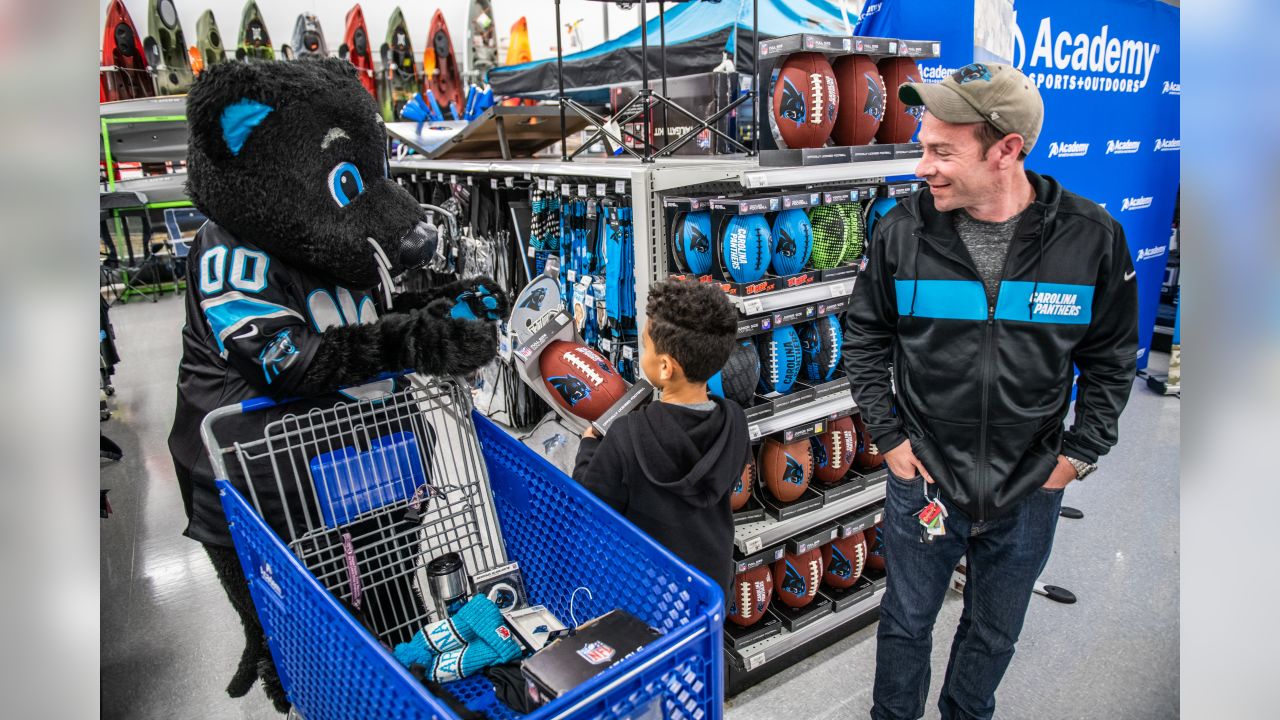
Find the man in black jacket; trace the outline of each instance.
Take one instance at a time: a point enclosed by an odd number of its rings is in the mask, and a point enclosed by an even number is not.
[[[1132,264],[1121,226],[1100,206],[1023,167],[1042,125],[1043,105],[1035,85],[1015,68],[992,63],[968,65],[940,84],[905,83],[898,92],[905,104],[926,107],[919,137],[925,152],[915,172],[929,184],[879,221],[846,316],[843,357],[860,412],[889,469],[884,535],[888,588],[880,609],[873,719],[921,718],[929,685],[932,628],[956,563],[965,557],[968,570],[963,613],[952,646],[939,703],[942,718],[991,718],[995,691],[1012,657],[1035,582],[1049,557],[1064,486],[1088,473],[1117,440],[1117,423],[1136,373],[1137,297]],[[1062,429],[1071,401],[1073,367],[1079,370],[1074,423]]]

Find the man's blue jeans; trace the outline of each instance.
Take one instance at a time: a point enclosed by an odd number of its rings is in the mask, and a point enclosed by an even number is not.
[[[962,616],[954,638],[939,702],[942,720],[964,720],[993,717],[996,691],[1014,653],[1033,588],[1049,557],[1063,493],[1036,489],[1006,515],[977,524],[944,499],[947,510],[946,534],[930,543],[920,542],[922,527],[915,516],[926,504],[923,479],[901,480],[889,474],[884,521],[884,548],[888,586],[881,606],[872,715],[873,720],[914,720],[923,716],[929,685],[933,626],[959,559],[966,558],[967,572]],[[929,486],[929,498],[938,491]]]

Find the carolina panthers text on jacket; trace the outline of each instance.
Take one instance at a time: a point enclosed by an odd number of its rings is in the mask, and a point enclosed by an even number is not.
[[[950,499],[978,520],[999,515],[1046,481],[1060,453],[1091,462],[1116,444],[1118,417],[1126,402],[1136,368],[1138,291],[1122,227],[1097,204],[1061,188],[1055,180],[1027,172],[1038,197],[1023,216],[1009,249],[996,302],[989,306],[979,274],[953,227],[951,214],[937,211],[927,188],[908,198],[877,223],[865,270],[857,280],[845,324],[843,352],[856,403],[882,453],[910,438],[914,452]],[[1080,370],[1075,421],[1064,433],[1062,425],[1070,404],[1073,365]],[[889,362],[893,365],[896,399],[891,391]]]

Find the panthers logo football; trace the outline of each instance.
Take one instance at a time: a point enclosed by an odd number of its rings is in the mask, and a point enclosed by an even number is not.
[[[811,438],[811,448],[814,458],[815,465],[821,468],[827,467],[829,461],[825,446],[817,437]]]
[[[704,254],[710,252],[710,245],[709,240],[705,234],[696,226],[692,224],[686,227],[689,234],[688,246],[697,253]]]
[[[548,381],[570,407],[574,406],[590,397],[590,390],[586,383],[580,379],[571,375],[569,376],[558,376],[549,378]]]
[[[803,597],[807,595],[807,587],[805,578],[795,569],[790,560],[785,560],[785,578],[783,584],[783,590],[796,596]]]
[[[806,108],[804,95],[788,79],[783,78],[784,84],[780,115],[793,121],[799,126],[804,124],[806,120]]]
[[[827,570],[841,579],[847,579],[851,577],[852,573],[852,565],[846,556],[833,544],[831,548],[832,554],[831,566]]]
[[[864,109],[864,113],[880,121],[882,118],[885,101],[883,90],[870,73],[865,73],[864,76],[868,84],[868,93]]]
[[[783,478],[784,482],[799,485],[803,482],[804,477],[804,473],[802,468],[798,461],[788,455],[786,458],[786,468]]]
[[[780,237],[775,252],[786,257],[794,257],[797,251],[797,244],[787,231],[784,229],[780,231]]]

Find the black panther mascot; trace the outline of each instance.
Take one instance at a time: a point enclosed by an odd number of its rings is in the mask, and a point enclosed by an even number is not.
[[[203,544],[245,629],[246,647],[227,692],[234,697],[244,696],[258,678],[281,713],[289,707],[267,648],[226,524],[199,425],[210,410],[254,397],[303,397],[301,412],[345,400],[374,398],[395,388],[396,379],[349,387],[389,371],[412,370],[431,375],[469,374],[495,357],[497,342],[494,322],[508,309],[494,282],[484,277],[423,293],[391,297],[392,277],[425,263],[436,250],[439,233],[415,198],[388,177],[386,130],[376,105],[346,60],[218,64],[202,73],[188,96],[188,194],[208,219],[191,246],[176,417],[169,441],[189,522],[185,534]],[[265,426],[285,411],[271,410],[238,415],[224,436],[235,441],[262,438]],[[263,508],[264,518],[276,528],[284,526],[279,513]],[[230,478],[244,491],[244,479]]]

